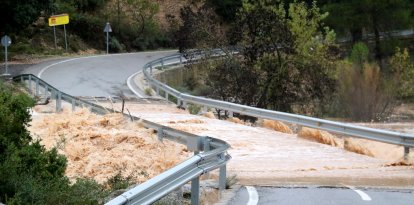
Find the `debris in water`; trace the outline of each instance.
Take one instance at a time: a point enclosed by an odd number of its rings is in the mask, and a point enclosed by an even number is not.
[[[409,162],[405,160],[401,160],[403,161],[400,161],[392,163],[385,165],[385,167],[398,166],[414,166],[414,164]]]
[[[366,148],[365,148],[359,144],[355,142],[351,139],[344,139],[344,149],[355,153],[369,156],[374,157],[374,155],[371,151]]]
[[[334,136],[329,133],[325,131],[322,131],[315,129],[304,127],[302,127],[302,128],[298,134],[297,135],[302,138],[318,142],[324,144],[330,145],[333,146],[339,146],[340,143],[338,141]]]
[[[216,118],[213,112],[209,111],[211,112],[207,112],[203,114],[203,116],[211,119],[216,119]]]
[[[136,172],[144,172],[149,174],[137,177],[137,182],[142,182],[147,180],[170,168],[184,159],[187,155],[184,146],[171,142],[167,140],[162,143],[158,141],[153,129],[147,129],[143,127],[142,121],[132,122],[126,119],[120,114],[108,114],[104,116],[100,116],[92,113],[86,109],[80,109],[75,112],[65,111],[59,114],[53,114],[39,115],[34,118],[29,129],[32,134],[41,137],[41,143],[48,149],[54,147],[58,147],[59,153],[67,156],[68,164],[66,174],[71,180],[81,177],[92,178],[102,183],[118,172],[119,167],[123,167],[123,173],[127,176]]]
[[[187,120],[182,120],[175,122],[178,123],[184,124],[188,123],[201,124],[206,123],[202,120],[198,119],[191,119]]]
[[[238,118],[236,117],[231,117],[227,119],[227,121],[232,122],[238,124],[246,125],[246,123]]]
[[[280,132],[289,134],[293,134],[293,131],[285,124],[279,121],[270,120],[266,119],[263,119],[258,121],[258,125],[262,126],[262,127],[274,130]]]

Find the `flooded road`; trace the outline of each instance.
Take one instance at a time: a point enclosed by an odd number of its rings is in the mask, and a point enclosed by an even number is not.
[[[254,127],[221,120],[213,119],[201,116],[188,114],[185,110],[177,109],[173,104],[139,104],[127,103],[126,107],[134,115],[170,127],[199,135],[209,136],[225,140],[233,147],[228,151],[233,158],[228,165],[228,175],[236,175],[242,185],[275,185],[298,184],[315,184],[335,186],[342,183],[356,186],[360,185],[383,186],[414,186],[414,166],[387,166],[391,161],[350,152],[342,148],[318,143],[301,138],[294,134],[287,134],[260,127]]]

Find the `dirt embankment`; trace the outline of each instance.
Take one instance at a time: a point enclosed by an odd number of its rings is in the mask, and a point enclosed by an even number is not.
[[[117,114],[110,114],[103,116],[96,115],[90,112],[86,109],[82,109],[72,113],[71,111],[55,114],[35,115],[33,120],[29,129],[33,136],[40,138],[43,145],[48,149],[55,147],[58,148],[59,152],[67,157],[68,163],[66,174],[70,179],[74,179],[78,177],[83,177],[92,178],[102,183],[120,171],[127,176],[133,175],[138,182],[142,182],[157,175],[184,160],[187,155],[185,147],[168,141],[162,143],[158,141],[156,135],[153,130],[144,128],[140,122],[130,122],[121,115]]]

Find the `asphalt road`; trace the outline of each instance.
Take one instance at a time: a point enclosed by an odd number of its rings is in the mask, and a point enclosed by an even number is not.
[[[154,52],[146,52],[123,54],[105,55],[72,59],[56,60],[29,68],[24,73],[31,73],[40,77],[44,80],[58,89],[73,96],[90,96],[101,97],[116,96],[121,92],[127,96],[134,96],[127,86],[126,81],[128,77],[142,69],[143,66],[150,61],[169,55],[176,53],[176,51],[158,51]]]
[[[244,187],[239,190],[235,197],[231,200],[230,205],[281,205],[365,205],[369,204],[374,205],[414,205],[414,190],[369,188],[329,187],[318,187],[250,187],[248,188]]]

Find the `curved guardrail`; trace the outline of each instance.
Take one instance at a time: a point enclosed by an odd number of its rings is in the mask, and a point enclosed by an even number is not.
[[[165,66],[178,66],[188,62],[182,54],[174,54],[176,55],[169,56],[149,62],[143,67],[143,72],[150,86],[155,88],[158,94],[163,91],[167,100],[169,95],[174,96],[177,100],[177,105],[185,107],[187,103],[190,103],[212,108],[216,108],[228,111],[232,115],[236,113],[267,119],[271,119],[313,128],[366,139],[404,146],[404,156],[407,157],[409,153],[410,148],[414,147],[414,135],[376,129],[349,124],[326,120],[305,116],[269,110],[232,103],[212,99],[203,97],[193,96],[188,94],[182,93],[152,77],[152,70],[155,68],[162,68]],[[213,50],[213,56],[220,55],[220,51],[216,49],[217,50]],[[196,55],[195,61],[203,57],[203,53]]]
[[[157,200],[188,182],[191,181],[191,201],[193,205],[199,204],[199,177],[203,174],[215,169],[219,168],[219,187],[221,190],[225,188],[226,178],[226,164],[231,157],[226,152],[231,146],[224,141],[206,136],[200,136],[177,130],[158,124],[132,116],[133,120],[142,122],[146,128],[151,128],[155,130],[160,141],[165,139],[174,141],[187,146],[187,150],[194,151],[195,155],[189,159],[151,179],[120,195],[107,203],[109,205],[151,204]],[[44,98],[51,98],[56,100],[56,112],[60,112],[62,108],[62,100],[72,104],[72,111],[78,106],[87,107],[93,112],[100,114],[104,114],[116,111],[104,107],[72,96],[60,91],[51,85],[39,78],[31,74],[23,74],[13,78],[14,81],[22,83],[28,87],[29,93],[35,96],[44,96]],[[127,118],[131,116],[124,114]]]

